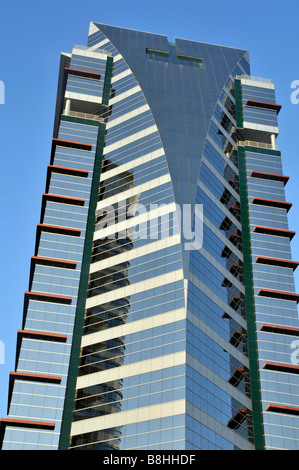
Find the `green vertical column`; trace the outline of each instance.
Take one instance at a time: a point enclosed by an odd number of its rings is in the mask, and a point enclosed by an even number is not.
[[[237,79],[235,79],[235,92],[236,112],[236,124],[238,128],[243,128],[243,112],[242,93],[241,80]]]
[[[73,337],[66,392],[59,444],[59,450],[67,450],[69,446],[70,432],[71,428],[78,371],[80,356],[81,341],[84,323],[86,296],[88,286],[90,263],[92,252],[93,240],[96,217],[96,209],[98,198],[99,185],[102,163],[102,158],[105,139],[105,124],[99,123],[99,127],[96,150],[91,190],[84,248],[82,263],[75,321],[73,333]]]
[[[264,431],[260,380],[258,360],[258,350],[254,298],[254,291],[251,248],[251,240],[247,182],[246,159],[245,147],[239,146],[238,152],[240,187],[241,220],[242,228],[242,240],[244,263],[244,273],[245,295],[248,344],[248,350],[250,373],[250,386],[253,411],[253,423],[254,443],[257,450],[265,450]]]
[[[111,82],[112,75],[113,69],[113,57],[108,57],[107,59],[104,83],[102,99],[102,104],[104,105],[108,105],[109,101]]]

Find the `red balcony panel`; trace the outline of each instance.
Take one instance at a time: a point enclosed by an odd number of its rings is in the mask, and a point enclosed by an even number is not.
[[[51,165],[53,165],[56,148],[57,146],[85,151],[91,151],[92,149],[92,145],[87,143],[81,142],[72,141],[55,138],[52,139],[51,158],[51,162],[50,160]]]
[[[292,203],[283,201],[274,200],[256,197],[252,199],[251,203],[254,204],[277,208],[286,209],[287,213],[289,211],[292,206]]]
[[[34,256],[38,256],[38,251],[40,239],[43,232],[47,232],[61,235],[77,237],[80,237],[81,233],[81,231],[82,230],[69,227],[56,226],[40,223],[41,224],[37,224],[36,239],[35,246],[35,251]],[[43,215],[42,213],[41,216]]]
[[[37,256],[32,256],[31,259],[30,271],[29,284],[29,290],[31,290],[31,288],[35,271],[36,265],[43,266],[59,268],[64,269],[69,269],[73,270],[77,268],[77,263],[73,261],[64,260],[60,259],[48,258]]]
[[[32,381],[48,383],[55,383],[57,384],[61,383],[61,377],[48,375],[37,374],[18,372],[11,372],[10,375],[11,379],[18,379],[26,381]]]
[[[37,227],[39,231],[55,233],[65,235],[77,236],[78,238],[81,234],[81,230],[79,229],[72,228],[68,227],[56,226],[45,224],[37,224]]]
[[[277,112],[277,114],[280,112],[282,105],[281,105],[274,103],[265,102],[253,100],[247,100],[246,105],[247,106],[260,108],[272,110]]]
[[[42,198],[41,213],[40,219],[42,223],[43,222],[47,205],[47,202],[51,202],[63,204],[67,205],[71,205],[83,207],[85,205],[85,201],[84,199],[65,196],[59,195],[54,194],[44,193]],[[48,187],[48,181],[47,183],[47,189]]]
[[[285,406],[274,404],[269,404],[266,409],[266,411],[276,412],[278,413],[294,415],[299,415],[299,408],[287,406]]]
[[[260,331],[269,332],[277,334],[283,334],[293,336],[299,336],[299,328],[295,328],[291,327],[276,325],[266,324],[264,324],[260,327]]]
[[[276,258],[266,257],[262,256],[258,256],[255,261],[256,263],[261,264],[277,266],[282,267],[290,268],[294,270],[295,270],[299,264],[299,262],[288,260]]]
[[[52,422],[40,421],[25,420],[6,418],[2,418],[0,421],[0,442],[4,441],[3,440],[4,435],[6,427],[9,426],[11,427],[28,428],[46,430],[54,430],[55,428],[55,423]]]
[[[72,269],[76,269],[77,263],[73,261],[64,260],[60,259],[48,258],[36,256],[32,256],[31,259],[34,264],[58,267]]]
[[[295,374],[299,374],[299,367],[294,365],[283,364],[279,363],[265,362],[263,366],[263,369],[281,372],[291,373]]]
[[[40,383],[51,384],[58,384],[58,386],[61,382],[62,378],[57,376],[32,373],[20,372],[10,372],[9,380],[8,397],[8,404],[9,402],[10,404],[13,391],[15,380],[34,382]]]
[[[27,301],[31,299],[32,300],[42,301],[49,302],[57,303],[70,304],[72,301],[72,297],[56,295],[45,293],[34,292],[28,291],[29,292],[25,292],[25,297]]]
[[[238,264],[234,263],[233,263],[230,268],[229,270],[231,274],[235,276],[235,277],[239,274],[240,270],[240,266]]]
[[[283,291],[279,291],[267,289],[261,289],[258,291],[258,295],[261,296],[270,298],[274,298],[283,300],[287,300],[299,302],[299,295],[295,293],[292,293]]]
[[[58,334],[39,331],[25,330],[18,330],[18,336],[21,338],[26,338],[42,340],[49,341],[66,342],[67,340],[67,335]]]
[[[55,428],[55,423],[51,422],[41,421],[21,420],[17,419],[4,418],[0,420],[1,428],[8,426],[17,427],[35,428],[39,429],[43,429],[52,430]]]
[[[232,300],[231,300],[229,305],[235,310],[237,309],[239,305],[241,300],[240,297],[236,296],[234,296]]]
[[[90,151],[92,150],[92,145],[87,143],[81,142],[72,141],[55,138],[52,139],[52,144],[54,149],[58,146],[83,150]]]
[[[228,183],[234,188],[238,187],[238,181],[233,179],[229,179],[231,180],[228,180]]]
[[[237,429],[246,418],[248,411],[245,409],[240,409],[229,421],[227,425],[229,428],[233,429]]]
[[[72,168],[64,167],[53,165],[48,165],[48,170],[51,174],[51,172],[64,174],[73,176],[84,177],[84,178],[88,177],[89,172],[85,170]]]
[[[240,382],[242,379],[244,375],[244,369],[242,368],[237,368],[231,376],[228,382],[234,386],[237,386]]]
[[[89,71],[85,70],[76,69],[67,67],[65,67],[65,70],[68,74],[78,76],[85,78],[89,78],[99,80],[101,79],[101,74],[99,73]]]
[[[55,202],[60,203],[68,204],[73,205],[84,206],[85,202],[85,200],[84,199],[69,197],[65,196],[57,195],[47,193],[43,193],[43,198],[47,201]]]
[[[238,331],[240,330],[236,331],[232,334],[232,335],[229,342],[235,347],[239,345],[243,337],[243,335],[242,331]]]
[[[229,210],[230,213],[239,220],[240,215],[240,211],[238,207],[233,205],[231,205],[228,210]]]
[[[233,245],[237,245],[238,239],[238,235],[234,233],[229,236],[229,240]]]
[[[269,173],[268,172],[252,171],[250,175],[250,177],[258,178],[263,179],[267,179],[269,180],[283,182],[285,186],[289,179],[289,176],[282,175]]]
[[[266,234],[275,236],[279,236],[288,238],[291,240],[297,232],[292,231],[274,228],[270,227],[262,226],[255,226],[253,231],[256,233]]]

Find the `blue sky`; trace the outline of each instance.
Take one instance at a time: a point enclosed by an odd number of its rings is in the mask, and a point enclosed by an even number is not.
[[[277,142],[282,152],[284,173],[291,177],[286,189],[287,200],[294,203],[289,215],[290,229],[299,232],[299,194],[297,187],[299,140],[299,106],[291,103],[291,81],[299,80],[298,41],[298,24],[299,4],[298,0],[252,0],[248,2],[233,0],[220,1],[184,0],[153,0],[149,3],[135,0],[83,0],[2,0],[0,23],[0,79],[5,85],[5,105],[0,104],[1,198],[1,283],[2,299],[0,325],[0,340],[5,345],[5,363],[0,365],[0,418],[6,416],[8,373],[14,369],[16,337],[17,330],[21,329],[24,293],[28,287],[30,259],[34,251],[36,225],[39,221],[41,200],[41,195],[44,191],[47,166],[49,162],[53,123],[60,52],[70,52],[74,44],[86,44],[89,22],[93,21],[167,35],[170,41],[177,37],[248,49],[250,53],[252,75],[273,79],[276,87],[277,102],[283,106],[279,116],[280,135]],[[299,239],[297,234],[292,243],[293,259],[299,261]],[[296,282],[299,292],[299,267]]]

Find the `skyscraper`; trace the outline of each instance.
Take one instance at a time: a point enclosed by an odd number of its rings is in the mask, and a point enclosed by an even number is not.
[[[283,174],[280,150],[276,146],[278,105],[272,80],[250,76],[249,55],[245,50],[180,39],[171,44],[165,36],[99,24],[91,22],[87,46],[74,46],[72,53],[61,53],[60,69],[52,146],[31,268],[28,290],[25,294],[23,322],[18,333],[15,370],[10,375],[7,418],[1,420],[2,449],[142,450],[195,449],[299,449],[298,337],[299,325],[293,272],[299,264],[292,260],[290,242],[295,233],[288,228],[287,214],[292,204],[286,201],[284,187],[289,178]]]

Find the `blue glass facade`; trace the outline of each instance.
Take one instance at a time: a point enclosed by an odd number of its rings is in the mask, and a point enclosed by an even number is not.
[[[298,438],[296,391],[296,366],[288,355],[298,327],[293,271],[287,215],[290,206],[285,201],[280,153],[275,146],[278,112],[273,85],[269,81],[251,78],[247,51],[180,39],[170,43],[165,36],[91,23],[87,48],[76,46],[71,54],[62,55],[53,145],[31,273],[30,288],[25,298],[24,319],[18,347],[16,371],[11,374],[8,418],[2,420],[3,449],[148,450],[297,448]],[[188,237],[181,230],[186,207],[191,207],[190,230],[201,233],[202,243],[195,249],[186,249]],[[195,206],[202,208],[200,221],[195,215]],[[280,419],[286,422],[278,431]]]
[[[59,439],[69,372],[75,321],[78,314],[78,298],[82,274],[88,216],[90,209],[90,198],[98,144],[100,121],[83,119],[73,120],[62,110],[57,131],[53,138],[51,157],[48,168],[46,186],[42,201],[41,218],[37,231],[35,252],[32,258],[29,288],[25,295],[23,324],[18,334],[18,341],[16,361],[16,371],[11,374],[10,381],[8,419],[3,422],[3,449],[45,450],[58,449]],[[104,54],[89,58],[83,49],[74,52],[73,57],[63,56],[61,61],[63,73],[61,79],[66,82],[66,95],[76,80],[81,95],[77,103],[84,99],[83,93],[94,94],[102,98],[103,82],[98,75],[92,75],[93,79],[77,77],[76,72],[80,69],[90,70],[95,74],[104,74],[108,56]]]
[[[298,325],[298,313],[297,309],[298,297],[296,293],[293,273],[299,263],[292,261],[290,242],[295,234],[289,228],[287,214],[293,204],[286,201],[284,188],[289,178],[284,176],[280,152],[275,142],[277,131],[277,116],[281,107],[276,104],[274,86],[270,80],[263,80],[252,77],[237,77],[237,87],[242,99],[243,122],[240,126],[240,132],[244,139],[249,136],[255,140],[238,142],[239,161],[242,167],[240,175],[243,179],[243,211],[247,218],[249,241],[246,250],[251,265],[254,315],[248,321],[256,331],[255,346],[258,351],[258,371],[261,394],[261,412],[263,423],[265,449],[285,449],[298,450],[298,408],[297,379],[298,363],[295,350]]]

